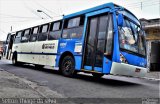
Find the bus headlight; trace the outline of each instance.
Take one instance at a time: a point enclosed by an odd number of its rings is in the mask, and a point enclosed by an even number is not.
[[[128,65],[128,62],[125,57],[121,54],[120,55],[120,61],[123,63],[127,63]]]

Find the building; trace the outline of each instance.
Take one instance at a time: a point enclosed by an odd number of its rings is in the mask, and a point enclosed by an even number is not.
[[[147,54],[148,66],[150,69],[150,71],[160,71],[160,18],[155,18],[157,19],[148,19],[150,20],[144,19],[140,19],[142,26],[143,29],[145,30],[147,43]]]
[[[3,41],[0,41],[0,47],[4,46],[3,45]]]
[[[3,47],[4,42],[2,41],[0,41],[0,47]]]
[[[0,59],[3,53],[3,43],[5,42],[1,41],[0,42]]]

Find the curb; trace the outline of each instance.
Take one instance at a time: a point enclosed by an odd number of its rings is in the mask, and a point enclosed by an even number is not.
[[[4,70],[0,68],[0,71],[4,71]]]
[[[10,74],[8,75],[13,75],[15,79],[16,78],[18,80],[22,81],[24,83],[28,86],[34,91],[36,92],[44,98],[64,98],[64,95],[61,94],[57,92],[52,90],[46,86],[40,85],[35,82],[33,82],[27,79],[28,78],[20,77],[14,74],[7,71],[6,72],[5,70],[0,68],[0,71],[4,71],[4,72]]]
[[[160,79],[152,78],[147,77],[143,77],[143,79],[152,80],[156,81],[160,81]]]

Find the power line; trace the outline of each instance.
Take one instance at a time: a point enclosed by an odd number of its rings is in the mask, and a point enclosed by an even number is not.
[[[148,5],[149,3],[149,5],[159,3],[159,1],[155,0],[157,1],[150,0],[152,1],[144,1],[131,4],[127,4],[124,6],[131,8],[138,7],[143,8],[143,7]]]
[[[23,22],[32,21],[30,20],[26,19],[28,20],[16,21],[0,21],[1,23],[5,23],[18,22]]]
[[[147,1],[138,2],[130,4],[125,5],[129,8],[141,8],[141,9],[145,7],[152,6],[160,4],[160,1],[156,0],[150,0],[152,1],[145,0]],[[7,14],[0,13],[1,16],[4,16],[4,18],[14,18],[27,19],[27,18],[30,19],[38,19],[35,17],[26,17],[18,16]],[[42,18],[41,16],[36,13],[38,12],[36,12],[32,9],[25,4],[27,3],[24,3],[26,8],[34,14],[39,17]],[[48,11],[52,12],[53,14],[53,12],[47,9],[40,4],[36,1],[35,0],[36,4],[37,4]],[[63,15],[56,15],[58,16],[53,16],[55,17],[59,17]],[[16,22],[14,21],[8,21],[11,22]],[[27,20],[22,20],[25,21]]]
[[[125,6],[139,6],[142,2],[143,4],[150,3],[150,2],[153,2],[153,1],[146,1],[144,2],[144,1],[141,1],[141,2],[136,2],[136,3],[129,3],[129,4],[124,4]],[[156,2],[158,2],[156,1]],[[155,1],[154,1],[155,2]]]
[[[138,4],[134,5],[126,5],[129,6],[138,6],[142,3],[143,4],[149,4],[158,2],[160,1],[151,1],[147,2],[139,2]]]
[[[134,6],[130,7],[126,7],[129,8],[141,8],[141,10],[146,7],[153,5],[153,6],[158,5],[160,4],[156,3],[154,4],[144,5],[140,6],[142,5],[136,6],[132,7]]]
[[[144,6],[145,7],[151,6],[160,5],[160,3],[154,3],[156,4],[152,4]]]
[[[28,18],[29,19],[38,19],[35,17],[25,17],[17,16],[13,15],[5,14],[0,13],[1,18],[15,18],[24,19]],[[3,16],[4,17],[2,17],[2,16]]]
[[[139,2],[126,4],[127,6],[131,6],[140,5],[141,3],[145,3],[146,5],[146,3],[155,2],[159,2],[159,0],[149,0],[151,1],[145,0],[147,1],[141,1]]]
[[[15,21],[0,21],[2,23],[6,23],[19,22],[23,22],[32,21],[34,20],[27,19],[25,20],[17,21],[19,20]],[[62,16],[60,15],[59,16],[55,16],[51,18],[56,18]]]
[[[47,11],[51,13],[53,13],[57,15],[61,15],[48,9],[35,0],[33,0],[36,4]]]
[[[27,5],[25,1],[23,1],[23,5],[24,4],[26,9],[27,9],[32,13],[42,19],[44,18],[42,17],[36,12],[35,11],[35,10],[31,8]]]

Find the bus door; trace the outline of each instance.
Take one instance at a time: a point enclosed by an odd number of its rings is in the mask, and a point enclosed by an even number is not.
[[[4,53],[4,57],[6,57],[6,59],[10,59],[11,51],[13,44],[14,35],[13,35],[9,33],[7,37],[7,39],[5,45]]]
[[[84,61],[83,66],[84,70],[87,70],[101,72],[103,71],[103,63],[105,50],[106,44],[106,38],[108,23],[108,13],[106,13],[102,15],[92,16],[88,17],[87,20],[88,18],[88,23],[86,31],[85,48]]]

